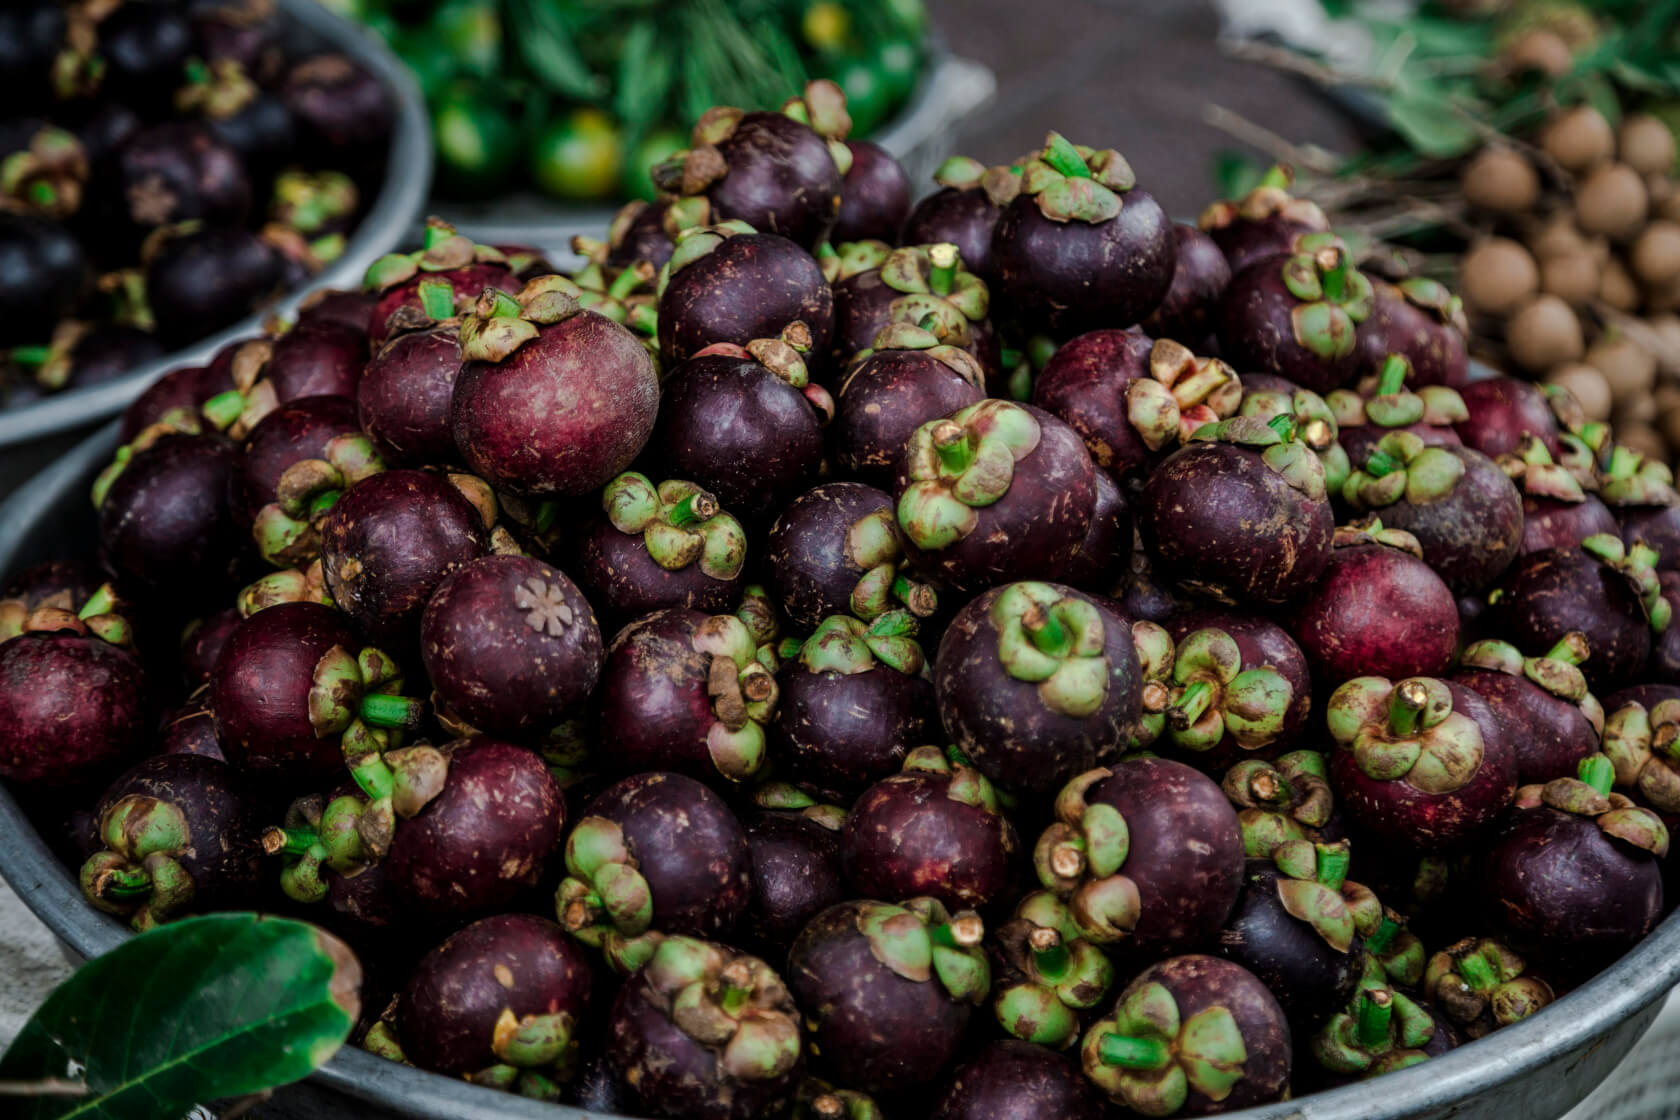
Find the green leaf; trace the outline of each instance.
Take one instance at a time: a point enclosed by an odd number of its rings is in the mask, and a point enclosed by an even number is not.
[[[512,36],[522,57],[535,76],[552,90],[582,100],[592,100],[605,94],[605,81],[589,69],[574,46],[571,31],[559,6],[540,0],[510,0]]]
[[[223,913],[181,920],[144,933],[82,967],[48,997],[0,1060],[0,1082],[69,1081],[80,1093],[0,1097],[0,1113],[17,1120],[152,1120],[184,1116],[195,1104],[258,1093],[305,1077],[329,1060],[349,1036],[359,1014],[360,965],[343,942],[303,922],[241,913]]]
[[[658,40],[658,31],[652,18],[642,18],[632,25],[624,41],[615,85],[614,110],[629,135],[637,138],[662,118],[675,76],[675,67],[668,44]]]
[[[1479,144],[1478,132],[1449,98],[1424,92],[1411,92],[1397,95],[1389,101],[1387,106],[1390,123],[1414,149],[1426,155],[1437,158],[1449,158],[1464,154]]]
[[[1239,199],[1257,186],[1266,173],[1269,165],[1245,153],[1232,150],[1222,150],[1213,157],[1212,173],[1216,186],[1217,197],[1224,199]]]

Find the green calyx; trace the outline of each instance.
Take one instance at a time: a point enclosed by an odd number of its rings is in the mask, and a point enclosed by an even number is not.
[[[711,253],[730,236],[756,233],[755,229],[744,221],[730,220],[711,225],[696,225],[682,230],[676,237],[672,257],[661,267],[656,284],[656,294],[662,297],[672,277],[686,267]]]
[[[952,915],[936,899],[916,898],[899,905],[868,901],[857,905],[856,929],[867,939],[873,956],[898,976],[920,983],[936,979],[953,1000],[979,1004],[990,991],[991,975],[987,956],[982,946],[985,925],[971,910]]]
[[[762,960],[710,942],[684,936],[662,938],[643,967],[642,978],[668,1005],[673,1023],[694,1041],[715,1053],[724,1071],[741,1082],[765,1081],[785,1075],[799,1060],[802,1049],[797,1009],[781,978]]]
[[[695,651],[709,657],[707,689],[715,719],[707,731],[707,750],[720,775],[734,782],[746,782],[759,774],[767,760],[764,727],[772,718],[779,695],[774,673],[761,659],[759,637],[737,615],[713,615],[699,625],[690,641]]]
[[[1616,506],[1680,506],[1680,494],[1675,491],[1672,471],[1666,464],[1650,459],[1624,445],[1616,445],[1611,449],[1608,463],[1600,478],[1600,495],[1606,503]]]
[[[396,663],[380,650],[369,648],[354,656],[337,645],[323,655],[315,667],[308,702],[310,721],[318,739],[338,735],[350,774],[383,816],[412,817],[442,790],[448,766],[442,754],[429,746],[399,750],[403,733],[418,728],[425,711],[424,701],[402,695],[404,680]],[[383,844],[374,842],[374,850],[383,855]]]
[[[1429,446],[1415,433],[1397,430],[1386,435],[1376,444],[1363,468],[1350,474],[1341,491],[1343,499],[1358,509],[1380,508],[1404,499],[1413,505],[1426,504],[1440,500],[1452,493],[1465,471],[1464,463],[1448,448]]]
[[[827,280],[832,284],[867,272],[878,271],[895,249],[886,242],[873,239],[845,242],[837,247],[826,241],[817,248],[817,258]]]
[[[1113,774],[1100,767],[1073,778],[1055,799],[1055,820],[1039,837],[1032,858],[1041,885],[1067,903],[1069,915],[1081,937],[1101,945],[1122,941],[1134,929],[1141,914],[1141,902],[1136,884],[1121,872],[1129,853],[1130,830],[1122,814],[1110,804],[1086,801],[1086,792]]]
[[[1489,939],[1466,938],[1433,955],[1426,966],[1422,990],[1427,999],[1473,1038],[1480,1038],[1498,1027],[1510,1025],[1536,1013],[1556,998],[1547,982],[1525,974],[1527,962],[1499,942]]]
[[[1060,223],[1076,220],[1093,225],[1115,218],[1123,207],[1123,195],[1137,185],[1134,172],[1119,152],[1112,149],[1099,150],[1073,144],[1058,132],[1049,132],[1043,148],[1021,162],[1019,175],[988,177],[986,186],[995,203],[1001,194],[1007,193],[1012,179],[1015,193],[1032,197],[1045,218]]]
[[[1193,1090],[1216,1102],[1225,1100],[1242,1079],[1248,1054],[1243,1036],[1231,1011],[1218,1003],[1184,1019],[1169,988],[1144,975],[1122,994],[1113,1014],[1091,1025],[1081,1046],[1081,1063],[1087,1077],[1113,1100],[1144,1116],[1168,1116],[1181,1110]]]
[[[957,747],[922,746],[909,751],[901,768],[904,775],[934,775],[947,778],[946,789],[947,798],[994,814],[1000,811],[1000,799],[990,781],[970,764],[968,760]]]
[[[1332,536],[1332,549],[1368,546],[1376,546],[1392,548],[1403,552],[1422,560],[1422,547],[1414,535],[1403,530],[1385,528],[1378,517],[1370,515],[1357,522],[1336,527]]]
[[[1310,1041],[1311,1052],[1320,1065],[1333,1073],[1366,1075],[1421,1060],[1422,1049],[1433,1037],[1436,1025],[1428,1013],[1406,994],[1390,987],[1380,968],[1367,973],[1355,998],[1347,1008],[1333,1016]]]
[[[257,512],[251,533],[263,558],[276,567],[287,568],[305,564],[319,554],[319,524],[343,492],[353,484],[384,470],[385,465],[366,435],[355,433],[336,436],[328,442],[320,458],[302,460],[289,466],[276,484],[275,499]]]
[[[1290,257],[1282,267],[1283,285],[1298,302],[1291,314],[1294,342],[1324,361],[1341,361],[1352,355],[1358,325],[1369,316],[1375,298],[1369,279],[1351,264],[1345,246],[1332,237],[1328,242]]]
[[[22,212],[59,220],[70,217],[79,210],[89,172],[89,162],[84,148],[74,134],[53,126],[44,126],[33,132],[26,148],[0,156],[0,209]]]
[[[350,793],[327,800],[315,794],[293,802],[285,814],[283,826],[265,830],[260,839],[265,854],[283,857],[280,885],[287,897],[304,904],[320,903],[328,894],[327,870],[347,878],[356,876],[383,856],[395,828],[388,802],[377,804]]]
[[[422,248],[408,253],[391,253],[375,261],[364,276],[363,285],[367,291],[385,291],[404,283],[419,274],[441,272],[464,268],[475,263],[499,263],[505,261],[504,254],[489,246],[476,244],[441,219],[431,218],[427,221]]]
[[[852,675],[869,671],[879,663],[907,675],[919,674],[925,662],[923,652],[913,637],[916,627],[915,619],[905,610],[889,610],[867,623],[857,618],[837,615],[824,619],[800,646],[796,655],[801,665],[809,672],[831,672]]]
[[[1259,750],[1276,741],[1295,702],[1293,688],[1283,675],[1268,665],[1244,670],[1241,653],[1233,637],[1219,629],[1194,631],[1175,647],[1165,630],[1151,623],[1133,625],[1133,637],[1146,680],[1138,746],[1156,741],[1163,735],[1178,748],[1202,753],[1217,746],[1229,735],[1243,750]]]
[[[190,908],[196,892],[194,880],[178,860],[193,853],[194,840],[184,815],[175,804],[147,796],[130,794],[110,805],[97,823],[97,835],[104,848],[85,861],[78,875],[85,897],[101,911],[128,918],[134,929],[144,931],[177,917]]]
[[[1254,416],[1239,415],[1203,426],[1190,435],[1192,440],[1229,443],[1257,452],[1264,464],[1294,489],[1314,500],[1321,500],[1326,496],[1325,467],[1313,450],[1300,440],[1301,431],[1291,414],[1278,414],[1266,421]]]
[[[1040,700],[1049,709],[1072,718],[1086,718],[1101,709],[1115,668],[1105,650],[1105,624],[1101,611],[1085,598],[1064,594],[1051,584],[1035,582],[1010,584],[996,597],[988,613],[998,637],[998,660],[1013,679],[1037,684]]]
[[[1269,423],[1279,416],[1287,416],[1293,421],[1295,437],[1308,446],[1317,456],[1323,469],[1325,487],[1332,493],[1339,492],[1350,470],[1347,453],[1338,440],[1340,424],[1336,413],[1326,399],[1309,390],[1298,388],[1288,392],[1273,389],[1251,390],[1246,388],[1237,414]]]
[[[890,304],[891,320],[898,323],[922,324],[930,314],[937,325],[935,331],[944,343],[960,347],[970,345],[970,324],[986,318],[989,308],[989,292],[985,282],[964,268],[956,244],[945,242],[928,245],[907,246],[891,250],[879,264],[881,281],[902,295]]]
[[[1346,841],[1331,844],[1294,840],[1282,843],[1273,850],[1271,857],[1282,877],[1276,883],[1280,903],[1291,916],[1310,925],[1326,944],[1341,953],[1349,952],[1360,923],[1349,903],[1351,897],[1359,907],[1375,906],[1375,912],[1365,916],[1372,929],[1380,922],[1381,909],[1370,892],[1346,880],[1351,850]]]
[[[1468,335],[1468,325],[1462,299],[1439,281],[1425,277],[1409,277],[1399,282],[1398,287],[1408,303],[1431,314],[1441,325],[1453,327],[1462,334]]]
[[[989,398],[945,418],[927,423],[917,429],[906,447],[906,468],[910,481],[896,508],[899,525],[911,542],[924,551],[939,550],[965,538],[979,525],[978,509],[994,504],[1007,493],[1013,477],[1015,463],[1029,456],[1042,438],[1039,423],[1025,408],[1012,402]]]
[[[1081,937],[1064,902],[1048,891],[1034,891],[1017,904],[1014,917],[995,932],[995,952],[1001,968],[993,992],[993,1011],[1000,1025],[1014,1037],[1063,1050],[1079,1038],[1082,1013],[1100,1004],[1112,987],[1116,975],[1113,965],[1099,947]]]
[[[505,1005],[491,1028],[490,1049],[498,1060],[496,1064],[466,1076],[467,1081],[540,1100],[557,1101],[561,1091],[560,1087],[574,1068],[578,1046],[575,1018],[567,1011],[517,1016]]]
[[[1554,461],[1544,442],[1529,433],[1514,451],[1499,457],[1498,464],[1526,496],[1578,504],[1586,499],[1586,494],[1576,470]]]
[[[1292,196],[1288,191],[1294,180],[1293,168],[1280,164],[1272,166],[1257,184],[1238,200],[1223,200],[1210,205],[1199,218],[1199,225],[1205,231],[1227,227],[1240,221],[1257,222],[1276,217],[1283,217],[1311,229],[1329,229],[1328,221],[1317,204]]]
[[[1302,749],[1284,755],[1274,762],[1248,758],[1233,765],[1222,778],[1222,789],[1237,811],[1245,852],[1248,858],[1269,858],[1279,845],[1292,841],[1312,839],[1328,821],[1334,807],[1326,762],[1320,753]]]
[[[592,262],[571,276],[579,291],[579,302],[582,307],[626,326],[646,341],[657,334],[657,299],[653,289],[658,273],[649,262],[639,261],[624,268],[613,270],[600,263]]]
[[[1639,540],[1629,549],[1619,537],[1609,533],[1599,533],[1586,538],[1580,547],[1621,574],[1640,598],[1645,608],[1651,630],[1658,635],[1666,631],[1672,617],[1672,608],[1662,593],[1655,566],[1659,558],[1658,553]]]
[[[1148,448],[1157,451],[1170,443],[1186,440],[1203,426],[1231,416],[1242,402],[1243,387],[1233,368],[1217,358],[1199,358],[1180,343],[1165,339],[1154,342],[1149,359],[1150,377],[1135,379],[1127,389],[1127,419]]]
[[[1540,786],[1530,786],[1519,789],[1515,801],[1517,808],[1530,808],[1541,805],[1577,816],[1592,818],[1606,835],[1661,858],[1667,855],[1669,844],[1668,831],[1657,813],[1637,805],[1629,797],[1610,791],[1618,776],[1618,764],[1608,753],[1591,755],[1580,762],[1577,776],[1555,779]]]
[[[1680,701],[1664,700],[1649,710],[1639,702],[1629,702],[1610,715],[1604,725],[1601,750],[1613,765],[1615,786],[1638,794],[1641,800],[1663,813],[1680,813]]]
[[[1376,780],[1404,780],[1422,793],[1447,794],[1468,784],[1480,767],[1484,751],[1481,730],[1471,717],[1454,711],[1447,683],[1434,678],[1416,677],[1394,683],[1379,677],[1357,677],[1341,685],[1331,697],[1327,711],[1328,729],[1339,748],[1352,751],[1356,763],[1365,775]]]
[[[1346,389],[1333,390],[1326,399],[1342,428],[1369,425],[1385,428],[1401,428],[1421,423],[1439,427],[1458,423],[1468,418],[1467,408],[1457,391],[1443,386],[1428,386],[1410,390],[1404,383],[1411,373],[1410,361],[1400,355],[1389,355],[1379,376],[1371,396],[1365,397]]]
[[[565,860],[568,874],[556,892],[556,911],[561,925],[581,942],[601,950],[610,965],[626,973],[648,962],[660,941],[659,935],[650,931],[654,914],[650,887],[640,872],[619,825],[603,817],[585,817],[577,824],[567,842]]]
[[[603,490],[602,505],[610,522],[623,534],[641,534],[649,556],[663,569],[673,572],[696,564],[707,577],[722,581],[734,579],[745,565],[747,537],[738,520],[720,508],[714,496],[690,482],[669,479],[656,487],[647,476],[629,471],[612,480]]]
[[[985,165],[971,157],[960,155],[953,155],[944,160],[933,175],[933,181],[940,186],[961,190],[979,189],[983,177],[987,169]]]
[[[111,460],[96,477],[90,491],[92,503],[96,509],[102,505],[110,488],[136,455],[148,449],[167,436],[178,434],[199,434],[203,429],[198,417],[185,410],[169,410],[156,422],[143,429],[132,441],[117,448]]]
[[[471,310],[462,316],[459,337],[463,361],[500,362],[512,354],[522,345],[538,336],[541,327],[558,323],[578,313],[582,308],[581,291],[571,279],[556,275],[534,277],[515,296],[494,288],[485,289]]]
[[[1477,641],[1466,647],[1460,658],[1464,666],[1520,676],[1555,697],[1577,704],[1597,732],[1603,734],[1605,718],[1602,706],[1589,690],[1585,676],[1579,666],[1589,658],[1590,650],[1585,634],[1571,630],[1543,656],[1524,657],[1514,645],[1496,640]]]
[[[314,602],[329,606],[333,606],[333,601],[325,586],[321,561],[317,558],[304,568],[295,568],[274,572],[260,578],[240,590],[235,604],[242,617],[248,617],[266,608],[288,602]]]
[[[273,200],[270,205],[270,218],[290,230],[309,236],[321,234],[331,226],[353,215],[359,202],[359,193],[353,178],[334,170],[310,171],[292,169],[282,173],[275,180]],[[446,319],[451,315],[445,314],[435,318]]]
[[[859,519],[848,528],[844,544],[845,559],[852,568],[862,573],[852,591],[849,604],[853,614],[866,621],[872,621],[899,605],[918,618],[928,617],[937,610],[938,598],[935,588],[903,573],[901,566],[903,552],[897,524],[891,509],[880,509]]]

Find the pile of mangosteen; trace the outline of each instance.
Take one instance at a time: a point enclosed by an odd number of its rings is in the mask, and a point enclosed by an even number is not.
[[[6,106],[0,113],[0,361],[0,407],[23,404],[58,390],[96,385],[222,329],[284,291],[301,287],[337,257],[381,180],[393,110],[383,86],[361,65],[344,55],[299,48],[298,33],[268,0],[49,0],[0,7],[0,72],[6,79]]]
[[[1340,1085],[1426,1061],[1541,1010],[1636,945],[1663,916],[1680,782],[1680,502],[1668,472],[1584,419],[1565,388],[1468,375],[1459,301],[1440,284],[1365,271],[1317,210],[1273,184],[1175,225],[1119,153],[1057,135],[1006,167],[953,158],[921,202],[891,156],[847,134],[839,90],[818,82],[778,112],[713,109],[656,177],[666,196],[625,210],[570,276],[528,251],[481,245],[435,221],[420,248],[378,261],[360,292],[322,292],[291,328],[164,377],[127,412],[119,450],[92,487],[100,551],[15,574],[0,610],[0,774],[76,870],[90,904],[142,929],[197,911],[249,906],[306,915],[359,948],[367,974],[358,1044],[393,1060],[498,1089],[635,1117],[855,1117],[1206,1115]]]

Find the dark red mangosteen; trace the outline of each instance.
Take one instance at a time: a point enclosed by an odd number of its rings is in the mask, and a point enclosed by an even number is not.
[[[1201,428],[1186,445],[1164,460],[1146,480],[1135,507],[1140,538],[1157,566],[1180,585],[1225,601],[1285,602],[1313,585],[1330,559],[1334,520],[1325,487],[1323,466],[1310,447],[1297,440],[1293,418],[1280,415],[1268,423],[1253,417],[1240,416]]]
[[[1348,680],[1330,697],[1326,718],[1337,749],[1331,758],[1331,772],[1339,803],[1357,824],[1388,841],[1408,843],[1429,853],[1449,849],[1490,826],[1505,809],[1516,786],[1517,761],[1509,730],[1480,695],[1454,682],[1420,676],[1397,682],[1370,676]]]
[[[1518,487],[1523,497],[1524,529],[1519,555],[1555,548],[1574,548],[1594,534],[1621,532],[1616,518],[1598,497],[1587,492],[1577,475],[1567,464],[1555,462],[1538,436],[1524,436],[1516,451],[1500,456],[1497,462]],[[1589,476],[1596,486],[1597,479]]]
[[[1562,453],[1559,441],[1560,425],[1545,392],[1535,383],[1498,376],[1458,387],[1469,417],[1455,426],[1464,445],[1492,458],[1518,451],[1525,436],[1537,437],[1554,457]]]
[[[281,280],[280,258],[264,241],[246,230],[230,227],[195,228],[193,222],[161,229],[149,237],[142,255],[146,298],[156,322],[156,334],[167,342],[184,344],[231,325],[274,294]]]
[[[1295,251],[1298,240],[1305,235],[1329,232],[1330,222],[1316,203],[1291,196],[1287,191],[1293,182],[1293,170],[1281,165],[1271,169],[1259,184],[1239,200],[1216,202],[1201,214],[1199,223],[1224,253],[1234,274],[1258,259]]]
[[[578,286],[563,277],[549,276],[530,281],[516,296],[488,288],[459,328],[463,365],[456,380],[450,411],[450,426],[462,457],[473,470],[497,486],[528,497],[586,494],[627,468],[648,441],[660,403],[660,386],[651,357],[633,332],[604,316],[582,308]]]
[[[1070,586],[1105,595],[1113,595],[1126,584],[1134,547],[1135,535],[1131,510],[1120,488],[1105,471],[1093,474],[1096,494],[1091,524],[1084,541],[1073,559],[1063,571],[1062,576]]]
[[[0,777],[23,786],[75,787],[99,781],[143,745],[151,729],[142,666],[131,652],[102,638],[68,611],[50,609],[38,619],[42,629],[29,629],[0,643]]]
[[[976,1005],[984,1001],[989,985],[989,967],[981,944],[985,926],[973,912],[950,913],[933,899],[918,898],[900,905],[868,900],[843,902],[820,913],[806,926],[792,948],[787,969],[788,985],[800,1007],[805,1008],[814,1064],[846,1084],[871,1093],[897,1092],[932,1083],[958,1054]]]
[[[843,175],[840,209],[829,239],[836,243],[873,239],[894,243],[910,212],[911,202],[911,185],[908,174],[891,153],[878,144],[863,139],[844,142],[850,153],[850,165]]]
[[[543,562],[526,556],[496,554],[466,562],[440,583],[425,607],[420,626],[420,652],[437,700],[454,718],[488,734],[526,738],[543,735],[564,720],[594,689],[602,659],[602,638],[589,603],[568,577]]]
[[[1040,1046],[1018,1040],[993,1041],[974,1053],[951,1077],[932,1114],[933,1120],[996,1120],[1003,1117],[1056,1117],[1062,1120],[1099,1120],[1104,1111],[1091,1088],[1071,1061]]]
[[[188,686],[195,689],[208,682],[227,639],[243,618],[236,608],[226,608],[190,622],[181,638],[180,661],[183,676]]]
[[[1476,641],[1463,651],[1460,667],[1450,678],[1483,696],[1507,730],[1516,753],[1519,783],[1542,783],[1575,775],[1581,762],[1599,750],[1600,737],[1605,731],[1605,711],[1589,690],[1581,666],[1590,659],[1589,643],[1580,632],[1570,632],[1543,656],[1524,657],[1517,646],[1496,640]]]
[[[226,756],[215,730],[214,716],[209,707],[208,688],[200,687],[183,705],[164,719],[158,735],[158,753],[201,755],[225,762]]]
[[[1334,389],[1325,400],[1337,417],[1338,440],[1354,463],[1363,463],[1381,437],[1397,429],[1417,434],[1429,446],[1458,446],[1462,443],[1453,426],[1468,415],[1457,390],[1442,386],[1409,387],[1404,383],[1412,367],[1402,355],[1390,355],[1378,374],[1361,382],[1358,390]]]
[[[843,244],[836,255],[822,257],[833,288],[835,324],[832,356],[842,365],[873,346],[881,330],[893,323],[921,324],[938,335],[941,342],[970,351],[991,377],[998,366],[997,344],[987,317],[991,301],[986,284],[966,268],[956,245],[949,242],[893,248],[887,242],[869,241]]]
[[[605,263],[615,268],[625,268],[644,260],[658,270],[671,258],[676,237],[682,229],[699,223],[699,206],[674,200],[651,203],[638,199],[628,203],[617,212],[609,226]]]
[[[1293,1063],[1290,1025],[1278,1002],[1259,979],[1239,965],[1218,958],[1194,954],[1172,957],[1141,972],[1121,994],[1111,1015],[1091,1025],[1080,1048],[1085,1075],[1115,1103],[1149,1116],[1200,1116],[1272,1102],[1286,1097]]]
[[[1325,398],[1274,374],[1250,373],[1242,376],[1243,398],[1238,410],[1240,415],[1253,417],[1269,423],[1280,415],[1287,415],[1294,421],[1296,437],[1314,451],[1324,469],[1326,489],[1329,494],[1338,495],[1351,469],[1347,452],[1341,444],[1339,426],[1334,412]]]
[[[347,487],[385,468],[383,463],[358,425],[354,402],[343,396],[306,397],[280,406],[257,423],[243,443],[234,478],[236,513],[250,528],[261,556],[279,568],[306,563],[320,553],[316,524]]]
[[[32,372],[34,385],[49,391],[80,388],[106,383],[137,367],[163,357],[169,348],[149,332],[120,323],[93,323],[70,319],[59,320],[46,347],[17,347],[10,352],[10,362]]]
[[[957,245],[962,259],[975,274],[990,279],[994,277],[991,252],[992,234],[1002,214],[1002,208],[993,201],[983,184],[988,168],[969,157],[951,156],[934,173],[933,181],[940,188],[919,201],[906,220],[899,241],[908,245],[948,242]],[[994,177],[1008,174],[1007,168],[998,168]]]
[[[489,246],[477,245],[437,218],[428,219],[422,248],[408,253],[391,253],[374,262],[363,279],[364,291],[378,295],[366,331],[370,344],[377,350],[396,332],[451,316],[436,316],[438,298],[422,299],[421,283],[429,279],[448,282],[455,313],[471,308],[485,288],[514,289],[519,285],[502,252]]]
[[[1370,314],[1373,300],[1371,281],[1353,265],[1344,244],[1332,234],[1317,234],[1304,237],[1299,251],[1258,259],[1235,273],[1227,289],[1217,327],[1221,354],[1237,368],[1275,374],[1322,395],[1347,383],[1361,372],[1355,332]]]
[[[985,396],[985,373],[970,352],[942,341],[938,332],[903,321],[885,326],[874,338],[872,349],[863,350],[840,384],[830,436],[838,464],[863,481],[883,485],[890,485],[907,444],[919,426],[979,403]],[[931,316],[922,321],[933,327]]]
[[[658,284],[658,335],[662,356],[672,364],[697,355],[702,349],[720,342],[744,346],[756,339],[777,337],[794,322],[803,322],[810,333],[809,352],[819,356],[828,354],[834,327],[834,297],[818,261],[796,243],[773,233],[759,233],[743,222],[682,230],[671,258],[662,268]]]
[[[106,789],[95,810],[95,833],[102,847],[81,866],[79,877],[85,897],[98,909],[127,919],[134,928],[142,931],[190,912],[243,908],[255,899],[264,872],[256,806],[240,775],[222,760],[189,754],[162,754],[145,759]]]
[[[813,629],[829,616],[849,613],[870,622],[890,609],[906,609],[919,618],[932,615],[939,604],[935,590],[904,571],[902,542],[889,494],[858,482],[831,482],[806,491],[783,509],[768,532],[766,578],[778,604],[799,629]]]
[[[138,132],[121,151],[115,171],[125,217],[140,232],[195,220],[212,225],[239,225],[245,221],[252,203],[252,186],[238,152],[216,140],[206,128],[196,121],[180,120],[151,125]]]
[[[1169,292],[1176,266],[1177,245],[1169,219],[1153,196],[1137,187],[1135,174],[1119,152],[1073,145],[1059,133],[1050,132],[1043,148],[1020,162],[1021,174],[989,178],[987,188],[1004,211],[993,232],[991,258],[1001,296],[1022,319],[1062,334],[1139,322],[1158,307]]]
[[[1140,325],[1150,337],[1172,339],[1193,350],[1204,351],[1216,328],[1220,304],[1232,276],[1231,265],[1215,241],[1197,227],[1183,223],[1174,223],[1173,232],[1177,245],[1177,261],[1171,286],[1159,306]]]
[[[1390,357],[1397,355],[1407,360],[1406,382],[1413,387],[1436,386],[1459,388],[1468,383],[1468,359],[1466,345],[1468,326],[1461,299],[1438,281],[1416,276],[1393,284],[1379,281],[1374,284],[1371,312],[1358,328],[1356,346],[1363,369],[1374,374],[1382,370]]]
[[[992,1006],[999,1025],[1015,1038],[1063,1051],[1076,1041],[1095,1008],[1107,998],[1115,980],[1115,967],[1098,945],[1082,936],[1066,902],[1047,890],[1031,891],[1017,903],[1011,919],[993,930],[989,948],[993,969]]]
[[[766,962],[722,944],[676,935],[662,940],[648,962],[621,987],[607,1022],[605,1043],[608,1065],[650,1115],[695,1120],[751,1120],[781,1111],[793,1096],[804,1054],[800,1012],[781,977]]]
[[[298,304],[297,325],[303,326],[330,322],[358,329],[366,334],[377,296],[368,291],[319,288],[312,292]]]
[[[1055,799],[1055,820],[1038,839],[1033,858],[1040,883],[1067,902],[1073,922],[1084,938],[1138,960],[1207,944],[1223,926],[1240,892],[1244,861],[1236,813],[1217,784],[1194,769],[1166,759],[1138,757],[1086,772],[1069,782]]]
[[[333,150],[341,158],[349,156],[372,162],[383,159],[392,125],[393,107],[384,87],[372,73],[348,56],[337,54],[317,54],[295,62],[286,75],[279,91],[299,125],[301,144]]]
[[[752,857],[753,903],[746,922],[751,935],[781,960],[800,931],[819,912],[846,899],[849,892],[841,866],[840,835],[846,812],[837,806],[820,804],[788,786],[762,787],[754,799],[767,810],[746,821],[745,829]]]

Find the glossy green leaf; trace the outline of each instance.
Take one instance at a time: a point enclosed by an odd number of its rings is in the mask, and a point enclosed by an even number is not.
[[[329,1060],[349,1036],[359,1013],[360,965],[344,943],[306,923],[251,914],[225,913],[181,920],[142,934],[83,967],[51,993],[0,1060],[0,1082],[31,1086],[53,1081],[73,1091],[0,1096],[0,1114],[20,1120],[174,1120],[202,1102],[250,1095],[304,1078]]]

